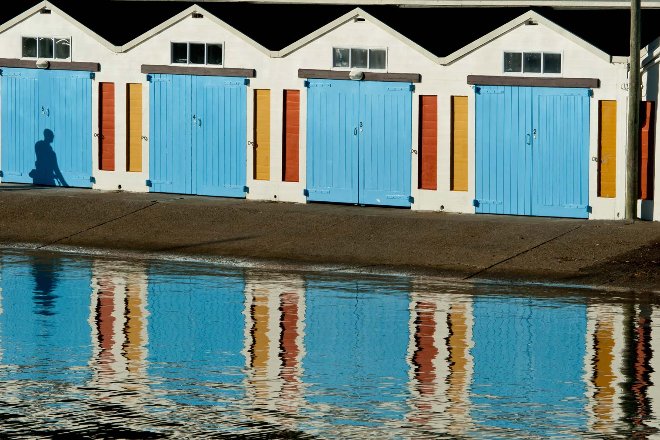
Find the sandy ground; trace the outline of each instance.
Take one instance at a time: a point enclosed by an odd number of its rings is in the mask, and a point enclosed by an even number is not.
[[[115,250],[144,251],[187,256],[239,257],[271,262],[314,263],[353,266],[375,270],[401,270],[459,279],[482,279],[560,283],[660,292],[660,222],[597,221],[527,217],[420,212],[403,209],[349,206],[329,204],[294,204],[166,194],[143,194],[2,184],[0,188],[0,244],[26,243],[31,248],[45,249],[61,246],[77,246]]]

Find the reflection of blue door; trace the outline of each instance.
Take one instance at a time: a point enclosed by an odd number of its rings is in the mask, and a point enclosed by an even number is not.
[[[582,416],[586,404],[584,374],[584,360],[586,348],[586,306],[582,304],[559,304],[544,300],[521,298],[475,297],[473,312],[473,336],[474,346],[471,352],[474,364],[471,419],[483,427],[490,427],[504,430],[502,438],[508,430],[518,438],[551,437],[570,430],[586,427],[586,416]]]
[[[2,169],[4,182],[29,183],[64,186],[91,187],[92,166],[91,99],[91,77],[90,72],[3,68],[1,80],[2,96]]]
[[[309,80],[307,104],[307,186],[308,200],[332,202],[409,207],[411,190],[412,90],[410,83],[362,82],[335,80]]]
[[[408,409],[406,403],[408,375],[407,352],[409,340],[409,299],[406,291],[372,292],[383,288],[382,284],[362,282],[357,287],[355,282],[334,280],[329,281],[309,279],[306,287],[305,354],[303,361],[304,381],[307,385],[305,399],[312,404],[328,405],[333,408],[322,412],[336,414],[333,424],[358,424],[379,423],[385,420],[403,420]]]
[[[476,86],[476,127],[475,131],[476,151],[476,213],[484,213],[588,218],[589,89],[528,87]]]
[[[57,258],[36,258],[27,260],[23,257],[6,256],[2,257],[1,286],[0,339],[1,364],[13,367],[0,369],[7,379],[48,381],[59,380],[82,385],[88,378],[88,366],[91,356],[91,330],[89,322],[91,289],[91,268],[89,262],[73,263],[69,261],[60,262]]]
[[[163,388],[178,401],[190,404],[229,404],[233,398],[240,399],[244,394],[243,387],[245,359],[242,353],[244,342],[244,281],[242,276],[165,275],[160,268],[149,275],[148,300],[149,321],[148,326],[148,365],[149,375],[160,384],[154,386]],[[181,398],[176,397],[179,390],[184,391]],[[213,397],[209,392],[218,394]]]
[[[235,197],[245,197],[246,163],[246,87],[244,79],[228,77],[150,74],[150,177],[151,191]]]

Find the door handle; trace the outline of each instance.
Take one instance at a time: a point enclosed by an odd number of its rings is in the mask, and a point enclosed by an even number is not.
[[[537,137],[537,129],[535,129],[537,128],[533,129],[533,138],[536,139]]]
[[[527,145],[531,145],[531,136],[530,134],[526,134],[526,143]]]
[[[356,126],[354,130],[354,134],[356,137],[358,133],[358,129]]]

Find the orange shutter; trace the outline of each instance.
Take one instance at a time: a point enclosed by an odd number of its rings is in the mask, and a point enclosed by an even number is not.
[[[640,114],[640,130],[639,175],[639,180],[638,195],[641,200],[653,200],[654,170],[654,152],[655,148],[654,141],[655,105],[655,101],[645,101],[641,103]]]
[[[104,82],[99,84],[99,148],[99,170],[114,171],[115,167],[115,88],[114,83]]]
[[[419,125],[419,188],[424,189],[437,190],[437,96],[428,96],[420,96]]]
[[[287,182],[299,182],[299,151],[300,111],[300,91],[296,90],[284,90],[283,152],[283,180]]]

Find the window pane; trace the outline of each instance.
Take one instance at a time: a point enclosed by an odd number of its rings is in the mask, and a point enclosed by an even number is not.
[[[203,44],[189,43],[189,60],[191,64],[205,64],[205,45]]]
[[[349,59],[350,53],[349,49],[339,48],[333,48],[333,67],[349,67]]]
[[[543,55],[543,73],[561,73],[561,54],[545,53]]]
[[[53,58],[53,38],[39,38],[38,43],[38,58]]]
[[[222,44],[207,44],[207,64],[211,64],[220,65],[222,64]]]
[[[541,73],[541,53],[524,53],[524,59],[523,72],[537,73]]]
[[[386,51],[379,49],[369,49],[369,68],[374,69],[386,69]]]
[[[22,37],[22,57],[30,57],[37,58],[37,38],[30,38]]]
[[[70,39],[55,39],[55,59],[65,59],[69,58],[70,54]]]
[[[522,54],[518,53],[504,52],[504,72],[521,72],[522,68]]]
[[[187,43],[172,43],[172,63],[180,63],[187,64],[188,60],[187,53]]]
[[[351,67],[362,68],[368,68],[368,53],[367,49],[351,49]]]

